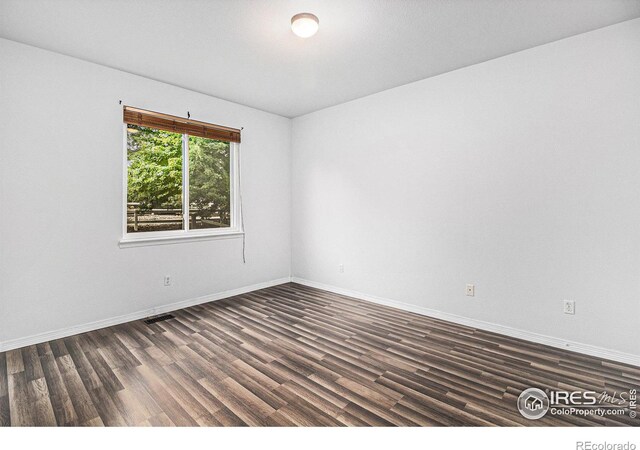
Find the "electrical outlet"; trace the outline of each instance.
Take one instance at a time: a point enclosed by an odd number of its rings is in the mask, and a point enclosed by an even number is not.
[[[167,275],[165,275],[164,278],[164,286],[170,286],[172,282],[171,276]]]
[[[343,264],[339,264],[338,268],[339,272],[340,273],[344,273],[344,266]]]
[[[466,296],[475,296],[475,285],[471,284],[467,284],[466,287],[466,291],[465,289]]]
[[[575,313],[575,301],[571,300],[564,300],[563,303],[563,311],[565,314],[569,314],[574,315]]]

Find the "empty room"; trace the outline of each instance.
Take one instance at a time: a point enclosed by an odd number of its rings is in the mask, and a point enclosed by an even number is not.
[[[395,446],[406,433],[478,447],[491,426],[499,428],[488,448],[498,448],[509,436],[557,448],[632,449],[640,445],[637,393],[640,377],[640,0],[0,0],[0,426],[0,443],[29,436],[57,442],[55,427],[108,427],[113,434],[135,432],[143,446],[164,431],[218,433],[253,427],[256,447],[278,436],[278,448],[336,437],[336,445]],[[555,433],[564,433],[565,445],[553,446]]]

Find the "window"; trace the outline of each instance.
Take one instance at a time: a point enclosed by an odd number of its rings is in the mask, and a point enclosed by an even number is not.
[[[124,218],[124,237],[120,244],[161,241],[170,242],[179,239],[236,235],[240,234],[239,219],[237,173],[237,157],[240,138],[239,130],[204,123],[133,108],[125,107],[124,112],[126,166]]]

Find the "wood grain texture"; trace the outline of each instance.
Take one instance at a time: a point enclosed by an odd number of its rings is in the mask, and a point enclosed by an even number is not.
[[[0,426],[503,426],[579,425],[638,426],[640,419],[623,416],[548,416],[536,421],[527,420],[518,413],[515,400],[524,388],[591,390],[612,393],[640,387],[640,369],[414,314],[291,283],[173,312],[176,318],[150,325],[137,321],[7,352],[0,354]]]
[[[241,130],[208,123],[141,109],[128,106],[123,106],[123,122],[129,124],[163,130],[176,133],[185,133],[194,136],[239,143],[241,140]]]

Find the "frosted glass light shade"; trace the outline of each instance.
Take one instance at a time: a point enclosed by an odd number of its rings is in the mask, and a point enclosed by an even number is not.
[[[319,22],[318,18],[314,15],[310,13],[301,13],[293,16],[291,20],[291,26],[293,33],[300,37],[305,38],[313,36],[318,30],[319,26]]]

